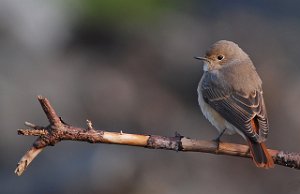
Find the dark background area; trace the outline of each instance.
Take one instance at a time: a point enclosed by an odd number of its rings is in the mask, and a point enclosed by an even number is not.
[[[221,39],[231,40],[239,44],[251,57],[263,81],[264,93],[270,121],[270,134],[267,144],[270,148],[299,152],[300,98],[299,56],[300,52],[300,21],[299,3],[292,1],[234,1],[163,1],[155,0],[133,1],[112,0],[108,1],[84,0],[71,1],[1,0],[0,5],[0,116],[1,130],[0,153],[0,193],[104,193],[108,194],[127,193],[133,194],[162,193],[176,194],[209,193],[235,194],[240,193],[300,193],[300,180],[299,171],[278,166],[271,170],[257,169],[251,160],[234,157],[222,156],[200,153],[180,153],[123,146],[74,142],[62,142],[53,147],[47,147],[33,162],[22,177],[17,177],[13,172],[18,161],[34,141],[34,137],[17,136],[17,128],[23,128],[24,120],[47,126],[47,120],[36,98],[39,94],[48,97],[57,112],[66,122],[76,126],[86,127],[85,119],[92,120],[95,128],[130,133],[153,134],[173,136],[176,131],[185,136],[201,139],[213,139],[217,135],[216,131],[203,116],[198,106],[196,89],[202,74],[202,64],[192,58],[196,56],[201,56],[212,43]],[[224,136],[224,141],[237,142],[244,142],[240,136]]]

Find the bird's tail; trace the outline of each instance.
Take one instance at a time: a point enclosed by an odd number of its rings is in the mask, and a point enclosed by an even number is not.
[[[248,143],[250,148],[250,152],[252,156],[253,160],[257,167],[262,168],[266,168],[266,169],[275,167],[274,166],[274,162],[271,155],[269,153],[264,143],[252,142],[254,141],[248,140]]]

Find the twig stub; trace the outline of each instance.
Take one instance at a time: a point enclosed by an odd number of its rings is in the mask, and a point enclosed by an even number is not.
[[[48,99],[43,97],[39,95],[38,98],[39,101],[48,119],[50,123],[50,125],[59,126],[63,123],[61,121],[60,119],[57,115],[55,111],[52,107]]]

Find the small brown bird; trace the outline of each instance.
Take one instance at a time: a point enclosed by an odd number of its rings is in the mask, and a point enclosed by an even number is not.
[[[198,87],[198,98],[199,104],[204,115],[220,133],[217,139],[219,141],[224,132],[230,134],[237,132],[248,142],[253,160],[257,167],[268,168],[274,167],[274,163],[272,158],[268,152],[264,142],[266,141],[269,129],[267,114],[263,97],[262,82],[250,58],[238,45],[230,41],[222,40],[213,44],[208,50],[205,57],[194,57],[203,61],[205,66],[203,67],[204,73]]]

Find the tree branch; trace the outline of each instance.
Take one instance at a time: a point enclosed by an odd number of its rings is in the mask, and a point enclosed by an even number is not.
[[[64,140],[81,141],[92,143],[97,143],[116,144],[143,147],[153,149],[160,149],[190,152],[201,152],[251,158],[249,151],[249,147],[245,145],[221,142],[218,144],[214,141],[199,140],[187,138],[176,133],[174,137],[169,137],[153,135],[144,135],[123,133],[122,131],[118,132],[109,132],[101,130],[95,130],[92,125],[91,121],[87,120],[87,129],[72,126],[67,124],[58,116],[48,100],[44,97],[38,96],[38,99],[48,119],[50,124],[45,127],[38,126],[29,122],[25,122],[25,125],[31,129],[19,129],[17,134],[28,136],[38,136],[33,145],[25,154],[18,163],[15,173],[20,176],[37,155],[47,146],[53,146],[59,142]],[[297,169],[300,169],[300,153],[292,153],[270,149],[268,150],[273,158],[275,164]]]

